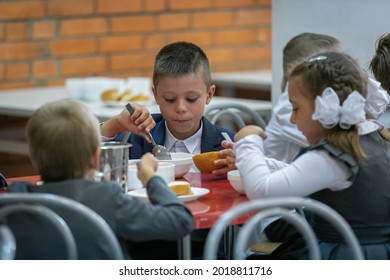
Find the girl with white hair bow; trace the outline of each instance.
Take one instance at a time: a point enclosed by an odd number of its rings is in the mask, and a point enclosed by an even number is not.
[[[390,142],[378,132],[384,127],[372,119],[381,102],[387,104],[386,100],[379,98],[377,102],[366,102],[368,83],[367,75],[354,59],[345,54],[332,52],[317,55],[297,66],[289,76],[288,93],[293,109],[290,120],[305,136],[310,146],[306,149],[289,165],[271,161],[264,156],[263,141],[264,133],[260,128],[253,126],[245,127],[236,134],[234,148],[236,160],[235,164],[240,171],[247,196],[252,199],[270,197],[307,196],[320,201],[332,207],[344,217],[354,230],[362,246],[366,259],[390,259]],[[328,223],[314,215],[310,222],[319,239],[322,259],[345,259],[352,258],[343,240]],[[289,253],[288,258],[307,258],[307,253],[304,247]],[[276,165],[278,170],[273,170]]]

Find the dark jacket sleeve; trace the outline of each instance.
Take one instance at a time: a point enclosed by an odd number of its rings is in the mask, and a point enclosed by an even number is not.
[[[5,188],[9,185],[8,184],[4,176],[0,173],[0,190]]]
[[[117,234],[132,241],[165,240],[176,240],[187,235],[192,231],[193,217],[190,211],[183,202],[179,200],[175,194],[171,191],[162,178],[158,176],[154,176],[148,183],[146,188],[151,202],[145,202],[126,194],[118,193],[116,217]]]

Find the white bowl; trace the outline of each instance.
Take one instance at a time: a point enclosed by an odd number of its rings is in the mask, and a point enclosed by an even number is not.
[[[192,158],[192,154],[186,153],[179,152],[175,153],[170,153],[172,158],[172,160],[159,160],[159,162],[171,162],[175,164],[175,178],[179,178],[184,176],[191,169],[193,162]]]
[[[227,177],[231,185],[237,192],[241,194],[245,194],[245,189],[243,183],[241,179],[241,174],[240,176],[239,170],[232,170],[227,173]]]
[[[133,159],[128,161],[127,185],[128,190],[142,189],[144,187],[141,182],[138,178],[138,170],[137,163],[141,160],[139,159]],[[173,163],[165,162],[159,162],[158,165],[156,174],[162,177],[167,184],[175,180],[174,174],[175,172],[175,166]]]

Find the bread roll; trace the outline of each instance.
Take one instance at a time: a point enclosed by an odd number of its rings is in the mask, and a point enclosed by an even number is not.
[[[101,100],[104,101],[119,101],[121,95],[118,89],[111,89],[104,91],[101,95]]]
[[[175,181],[168,184],[172,191],[178,196],[187,195],[191,195],[193,194],[191,190],[190,185],[188,182],[184,181]]]

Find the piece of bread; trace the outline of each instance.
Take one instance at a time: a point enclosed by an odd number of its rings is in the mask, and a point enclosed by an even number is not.
[[[121,97],[121,95],[118,89],[111,89],[104,91],[100,96],[102,101],[119,101]]]
[[[188,182],[184,181],[175,181],[168,184],[172,191],[178,196],[187,195],[191,195],[193,194],[191,190],[190,185]]]
[[[215,170],[221,167],[219,166],[214,165],[214,161],[220,158],[219,156],[219,152],[217,151],[213,151],[211,152],[207,152],[198,154],[193,156],[193,161],[195,165],[201,172],[206,173],[210,173],[214,170]]]

